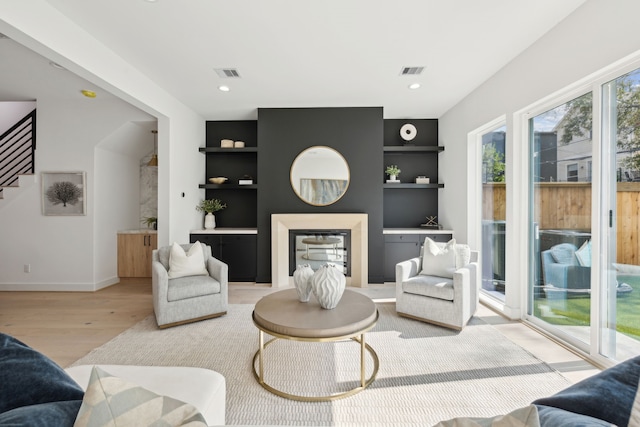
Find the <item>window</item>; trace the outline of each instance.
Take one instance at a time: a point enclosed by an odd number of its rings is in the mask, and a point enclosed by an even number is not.
[[[578,180],[578,163],[573,163],[575,164],[571,164],[567,165],[567,181],[570,182],[577,182]]]

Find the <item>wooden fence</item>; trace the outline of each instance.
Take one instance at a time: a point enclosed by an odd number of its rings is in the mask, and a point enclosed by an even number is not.
[[[591,183],[585,182],[561,183],[537,183],[535,189],[535,200],[538,202],[535,207],[535,216],[541,229],[580,230],[591,230]],[[625,182],[617,184],[617,263],[640,265],[640,182]],[[504,183],[489,183],[483,185],[483,218],[487,219],[506,220],[506,189]]]

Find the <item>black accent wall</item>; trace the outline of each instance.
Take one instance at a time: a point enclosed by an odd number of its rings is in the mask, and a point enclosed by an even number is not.
[[[384,166],[383,151],[383,138],[384,132],[382,107],[353,107],[347,108],[258,108],[258,144],[259,148],[257,178],[259,189],[257,197],[257,252],[258,258],[257,283],[271,283],[271,215],[277,213],[367,213],[368,219],[369,283],[383,283],[384,242],[383,237],[383,191],[381,183],[381,172]],[[305,203],[297,197],[290,185],[290,168],[297,155],[305,149],[316,145],[327,146],[335,149],[342,154],[349,165],[350,173],[350,183],[346,194],[333,205],[317,207]]]

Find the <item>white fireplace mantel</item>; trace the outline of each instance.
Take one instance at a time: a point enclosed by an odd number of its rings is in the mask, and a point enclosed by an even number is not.
[[[272,287],[288,287],[293,285],[292,279],[289,275],[289,230],[311,230],[346,229],[351,231],[351,276],[347,278],[347,286],[362,287],[367,287],[368,283],[368,215],[351,213],[326,213],[324,214],[272,214],[271,219],[272,271]]]

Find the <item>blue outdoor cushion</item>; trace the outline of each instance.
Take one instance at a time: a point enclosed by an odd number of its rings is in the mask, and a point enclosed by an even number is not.
[[[586,415],[595,418],[620,426],[628,426],[640,378],[640,355],[603,371],[589,378],[583,380],[559,392],[553,396],[536,400],[532,404],[547,406],[561,409],[578,414]]]
[[[578,265],[578,260],[576,257],[575,253],[577,249],[575,245],[568,243],[562,243],[552,247],[550,250],[553,258],[556,262],[560,264],[571,265]]]
[[[84,392],[78,384],[59,366],[47,357],[11,336],[0,333],[0,414],[17,408],[52,402],[83,400]]]

